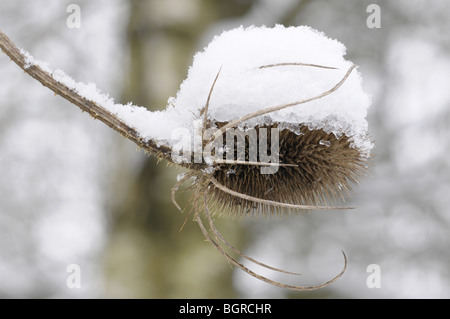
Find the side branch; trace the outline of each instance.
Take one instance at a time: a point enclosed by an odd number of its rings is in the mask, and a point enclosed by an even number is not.
[[[140,137],[138,132],[133,128],[128,125],[116,116],[98,104],[83,97],[76,92],[65,85],[55,80],[51,74],[45,71],[37,65],[29,64],[27,58],[21,50],[0,30],[0,47],[6,55],[22,69],[32,77],[51,90],[56,94],[61,96],[65,99],[79,107],[81,110],[86,112],[94,118],[99,120],[107,125],[148,152],[172,162],[171,155],[171,150],[169,147],[159,146],[152,140],[147,141]]]

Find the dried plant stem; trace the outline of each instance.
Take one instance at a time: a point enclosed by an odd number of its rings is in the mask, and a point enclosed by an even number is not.
[[[83,111],[88,113],[94,118],[99,120],[107,125],[128,139],[132,141],[147,152],[155,155],[160,158],[163,158],[173,163],[171,156],[171,149],[164,146],[159,146],[151,140],[147,141],[141,138],[138,132],[133,128],[129,126],[113,114],[101,106],[91,101],[86,99],[65,85],[55,80],[52,75],[36,65],[28,65],[26,56],[0,29],[0,47],[6,55],[28,74],[35,79],[58,95],[79,107]]]

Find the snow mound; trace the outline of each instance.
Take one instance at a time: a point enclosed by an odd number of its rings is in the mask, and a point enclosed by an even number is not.
[[[289,27],[278,25],[273,28],[263,27],[242,27],[227,31],[215,37],[205,49],[195,55],[193,63],[175,98],[169,99],[168,111],[184,115],[178,125],[192,125],[192,114],[199,116],[200,110],[204,107],[215,76],[221,70],[210,100],[208,115],[211,120],[228,122],[248,114],[268,107],[290,103],[319,95],[335,86],[343,77],[353,64],[343,58],[347,50],[344,45],[307,26]],[[332,132],[337,136],[344,134],[352,137],[353,147],[359,149],[362,154],[368,155],[373,145],[366,137],[368,125],[366,118],[368,108],[371,102],[369,97],[362,88],[362,76],[355,69],[339,89],[323,98],[247,120],[243,126],[252,127],[258,124],[280,123],[286,126],[297,127],[299,123],[313,129],[323,129],[328,133]],[[259,68],[263,66],[285,63],[301,63],[328,66],[335,69],[295,65],[280,65],[272,67]],[[189,118],[191,123],[183,123]]]

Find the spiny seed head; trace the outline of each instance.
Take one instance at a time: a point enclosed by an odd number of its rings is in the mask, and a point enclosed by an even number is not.
[[[279,164],[294,164],[290,166],[279,166],[274,174],[261,174],[261,166],[233,164],[217,164],[212,174],[219,183],[231,190],[242,194],[261,199],[284,203],[307,205],[329,205],[330,200],[344,199],[352,191],[352,185],[358,184],[358,179],[366,174],[367,157],[351,146],[350,137],[343,135],[337,137],[332,133],[328,133],[321,129],[312,129],[299,125],[299,131],[294,132],[287,128],[279,130]],[[254,215],[261,215],[265,216],[280,215],[300,211],[273,205],[246,200],[228,193],[216,187],[212,187],[206,182],[201,193],[207,192],[208,204],[213,213],[235,217]],[[249,162],[249,155],[253,147],[259,147],[260,139],[256,145],[249,144],[249,136],[242,130],[235,130],[235,134],[246,140],[245,155],[245,160]],[[270,133],[272,128],[278,128],[277,123],[266,126],[258,126],[254,128],[258,133],[262,127],[267,129],[267,150],[271,150],[271,142]],[[238,148],[234,147],[234,158],[238,158]],[[216,123],[219,128],[225,123]]]
[[[361,176],[366,174],[368,156],[352,144],[352,137],[344,134],[336,135],[319,128],[310,128],[299,123],[298,128],[286,127],[286,123],[278,123],[273,121],[268,124],[252,127],[252,136],[240,128],[248,120],[286,108],[320,99],[338,90],[356,66],[352,65],[347,71],[344,77],[331,89],[311,98],[287,104],[266,108],[227,122],[217,122],[208,117],[209,101],[220,71],[217,75],[211,87],[205,106],[201,111],[203,118],[203,133],[209,128],[216,127],[217,131],[202,145],[210,147],[214,142],[214,155],[207,158],[206,163],[189,165],[191,171],[179,180],[172,190],[172,200],[178,209],[181,210],[175,199],[175,193],[180,185],[192,177],[196,177],[193,186],[194,193],[191,201],[194,217],[206,238],[227,260],[255,278],[277,286],[298,291],[307,291],[325,287],[342,276],[347,266],[347,258],[343,251],[344,266],[340,273],[325,283],[313,286],[297,286],[284,284],[270,279],[252,271],[226,252],[223,248],[229,248],[236,254],[247,259],[253,263],[278,272],[290,273],[259,262],[241,252],[225,240],[215,227],[210,213],[235,216],[261,215],[265,216],[280,215],[307,209],[327,209],[338,208],[327,205],[329,200],[344,199]],[[269,164],[275,158],[276,170],[263,173],[260,166]],[[233,129],[233,139],[231,146],[223,136],[229,129]],[[205,228],[201,216],[202,210],[209,224],[209,231]],[[234,144],[235,137],[239,142]]]

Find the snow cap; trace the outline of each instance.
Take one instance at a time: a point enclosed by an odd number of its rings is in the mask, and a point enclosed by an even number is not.
[[[220,70],[220,74],[213,90],[208,111],[208,118],[214,121],[228,122],[248,114],[268,107],[285,104],[317,96],[335,86],[344,76],[353,63],[344,59],[346,49],[343,44],[307,26],[287,27],[277,24],[274,28],[264,27],[239,27],[216,36],[204,50],[195,54],[193,63],[175,98],[170,98],[167,111],[179,113],[185,122],[187,118],[192,119],[192,114],[199,116],[201,109],[205,106],[207,98],[215,77]],[[344,134],[351,137],[353,147],[368,156],[373,145],[367,138],[367,125],[366,116],[371,102],[369,97],[362,88],[362,78],[357,69],[353,71],[340,88],[328,96],[251,119],[245,122],[245,128],[263,124],[278,123],[294,130],[299,124],[307,126],[311,129],[322,129],[337,136]],[[326,66],[334,69],[294,65],[282,65],[265,68],[259,68],[263,66],[284,63],[302,63]]]

